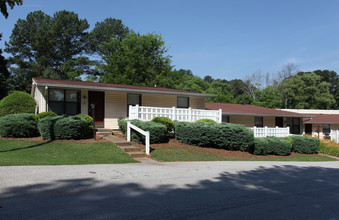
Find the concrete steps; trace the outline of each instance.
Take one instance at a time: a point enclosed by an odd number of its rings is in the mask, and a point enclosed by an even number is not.
[[[132,145],[131,142],[129,142],[121,138],[115,136],[111,134],[103,136],[102,136],[103,138],[112,142],[118,146],[121,150],[127,153],[130,157],[135,158],[144,158],[148,156],[137,147]]]
[[[96,130],[96,134],[101,136],[104,137],[110,135],[112,135],[112,129],[97,128]]]

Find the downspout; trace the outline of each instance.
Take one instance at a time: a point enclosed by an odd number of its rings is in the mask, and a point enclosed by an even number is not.
[[[45,98],[46,96],[45,101],[46,99],[45,108],[45,112],[48,112],[48,86],[45,86]]]

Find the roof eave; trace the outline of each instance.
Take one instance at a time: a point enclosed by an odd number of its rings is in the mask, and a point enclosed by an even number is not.
[[[81,89],[85,89],[97,91],[111,91],[126,92],[143,93],[154,94],[173,95],[180,95],[200,97],[207,98],[214,98],[217,96],[215,95],[205,94],[191,93],[179,92],[159,91],[148,90],[138,89],[117,88],[107,87],[102,87],[86,86],[82,86],[63,84],[59,84],[41,83],[37,83],[33,80],[38,86],[43,86],[59,88],[64,88]]]
[[[224,112],[221,114],[225,115],[236,116],[263,116],[280,117],[291,117],[310,118],[314,117],[315,116],[309,115],[293,115],[277,114],[263,114],[247,113],[232,113]]]

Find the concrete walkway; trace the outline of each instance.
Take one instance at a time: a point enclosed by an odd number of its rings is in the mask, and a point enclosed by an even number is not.
[[[133,164],[68,166],[28,166],[0,167],[0,219],[339,219],[339,162],[262,162],[258,161],[234,162],[182,162],[162,163],[150,161],[145,163]]]
[[[106,132],[98,132],[97,134],[101,136],[105,139],[112,142],[120,148],[120,149],[128,154],[133,158],[142,161],[140,160],[145,160],[150,159],[139,147],[133,146],[132,142],[130,142],[124,139],[117,136],[115,135],[119,132],[115,131],[116,132],[110,131],[111,132],[104,131]],[[103,129],[106,130],[108,129]]]

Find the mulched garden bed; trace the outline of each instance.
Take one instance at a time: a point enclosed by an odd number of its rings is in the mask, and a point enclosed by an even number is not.
[[[55,140],[52,142],[63,142],[80,143],[86,143],[103,142],[111,142],[107,140],[106,140],[101,137],[97,135],[95,140],[92,138],[88,139],[72,140],[74,139],[66,140]],[[8,140],[24,140],[35,141],[50,142],[47,140],[43,140],[41,136],[37,137],[25,138],[8,138],[0,137],[1,139]]]

